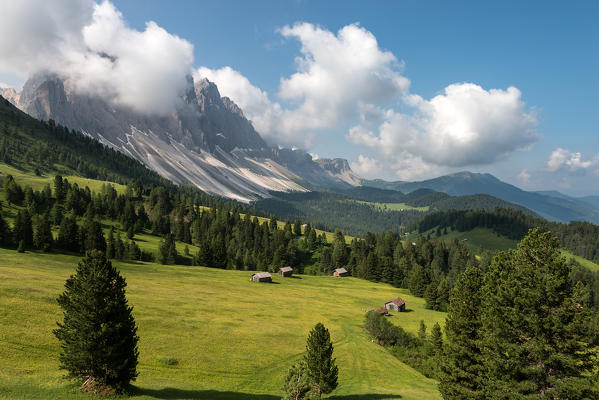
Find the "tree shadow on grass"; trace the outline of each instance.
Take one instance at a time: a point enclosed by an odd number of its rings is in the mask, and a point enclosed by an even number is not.
[[[184,400],[189,400],[193,399],[202,400],[280,400],[281,396],[275,396],[263,394],[253,394],[234,392],[224,392],[213,390],[187,390],[174,388],[152,389],[134,387],[130,394],[133,396],[146,396],[157,399],[166,400],[173,400],[177,399]],[[369,397],[362,400],[371,400]],[[345,398],[348,399],[352,396]]]
[[[401,399],[402,397],[401,395],[387,394],[363,394],[359,395],[337,395],[325,398],[328,400],[378,400],[397,399]]]

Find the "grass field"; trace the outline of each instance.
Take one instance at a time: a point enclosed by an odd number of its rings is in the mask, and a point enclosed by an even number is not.
[[[440,399],[435,383],[398,361],[383,348],[371,342],[361,327],[365,310],[379,306],[388,299],[400,294],[406,301],[410,312],[393,315],[390,320],[415,333],[422,318],[430,327],[436,322],[443,323],[445,314],[424,309],[424,301],[392,287],[352,278],[302,276],[284,279],[275,277],[275,284],[249,283],[249,273],[197,267],[167,266],[144,263],[116,263],[128,282],[127,294],[139,327],[140,345],[139,377],[136,382],[136,399],[275,400],[281,397],[281,384],[288,366],[302,357],[308,332],[319,321],[330,329],[340,370],[339,387],[329,398],[338,400],[413,399]],[[73,271],[79,258],[74,256],[31,253],[19,254],[12,250],[0,250],[0,399],[76,399],[93,397],[79,393],[73,383],[63,379],[58,367],[58,344],[51,332],[61,315],[55,299],[63,289],[64,281]],[[177,361],[176,365],[169,365],[168,359]]]
[[[428,211],[430,207],[428,206],[421,207],[417,207],[411,206],[405,203],[381,203],[377,202],[357,201],[358,203],[370,205],[381,211],[401,211],[414,210],[424,212]]]
[[[27,186],[31,186],[33,190],[41,190],[48,184],[52,187],[55,174],[37,176],[30,171],[22,171],[6,164],[0,163],[0,176],[12,175],[16,182],[23,187]],[[120,193],[124,193],[126,189],[125,186],[116,183],[96,180],[70,175],[63,175],[63,178],[67,178],[70,183],[76,183],[80,188],[89,187],[91,191],[100,192],[102,184],[110,184]]]

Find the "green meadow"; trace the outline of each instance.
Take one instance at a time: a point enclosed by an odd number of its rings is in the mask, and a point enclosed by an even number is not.
[[[48,183],[52,188],[54,177],[58,173],[45,174],[41,176],[37,176],[30,171],[26,171],[18,169],[3,163],[0,163],[0,176],[12,175],[16,182],[23,187],[31,186],[33,190],[42,190]],[[67,173],[62,175],[65,178],[72,183],[76,183],[80,188],[89,187],[92,192],[99,192],[103,184],[109,184],[113,186],[117,192],[124,193],[126,189],[126,186],[115,183],[91,179],[73,175]]]
[[[405,211],[412,210],[424,212],[428,211],[430,207],[428,206],[419,207],[411,206],[405,203],[383,203],[377,202],[357,201],[358,203],[370,205],[378,210],[383,211]]]
[[[338,278],[319,276],[301,276],[285,279],[275,276],[273,285],[249,282],[250,272],[221,270],[201,267],[165,266],[149,263],[115,263],[128,281],[127,295],[139,328],[140,344],[139,376],[135,384],[135,399],[141,399],[271,400],[280,399],[282,382],[288,367],[303,356],[307,333],[318,322],[324,323],[331,332],[340,371],[338,388],[328,398],[340,400],[411,399],[440,399],[436,383],[400,362],[385,349],[371,342],[361,327],[365,311],[382,305],[387,300],[400,294],[406,301],[409,312],[392,315],[389,320],[415,333],[422,318],[430,328],[435,322],[443,323],[446,314],[424,309],[424,300],[410,296],[405,290],[353,278]],[[75,383],[62,378],[63,372],[58,369],[59,345],[51,332],[62,315],[55,299],[62,292],[65,279],[73,272],[79,257],[0,249],[0,399],[79,399],[93,396],[79,393]]]

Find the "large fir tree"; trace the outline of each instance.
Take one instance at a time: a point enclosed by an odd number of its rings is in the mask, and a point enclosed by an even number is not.
[[[585,309],[573,295],[573,289],[569,276],[570,269],[561,255],[558,240],[549,233],[543,233],[538,229],[530,231],[515,250],[504,253],[495,258],[486,276],[483,290],[482,327],[487,374],[485,383],[488,398],[515,399],[576,399],[597,398],[589,377],[593,366],[587,326],[589,318],[581,318]]]
[[[322,394],[329,393],[337,387],[338,368],[333,357],[333,347],[328,329],[326,329],[322,323],[318,323],[312,330],[307,339],[305,361],[307,372],[311,382],[313,393],[320,398]]]
[[[125,296],[126,281],[100,251],[91,251],[79,263],[75,274],[66,281],[65,290],[57,299],[64,313],[64,318],[54,333],[59,340],[61,347],[60,361],[61,369],[68,370],[68,376],[82,380],[88,389],[99,390],[108,387],[118,392],[123,391],[137,375],[138,350],[137,346],[138,338],[135,322]]]
[[[447,319],[445,325],[445,330],[447,341],[441,366],[441,373],[439,389],[443,398],[459,400],[484,399],[483,386],[484,369],[480,345],[480,338],[481,320],[480,322],[482,274],[478,268],[469,266],[460,277],[451,293]]]

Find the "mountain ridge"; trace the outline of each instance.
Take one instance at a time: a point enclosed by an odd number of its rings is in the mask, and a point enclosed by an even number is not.
[[[503,200],[521,205],[534,211],[543,217],[553,221],[566,222],[577,220],[584,220],[595,223],[599,223],[599,210],[591,204],[582,200],[563,195],[558,197],[548,195],[543,192],[528,192],[508,183],[502,181],[489,173],[474,173],[467,171],[463,171],[427,180],[412,182],[397,181],[393,182],[388,182],[381,180],[363,180],[362,185],[407,192],[411,192],[418,189],[430,189],[455,196],[479,194],[487,194]]]

